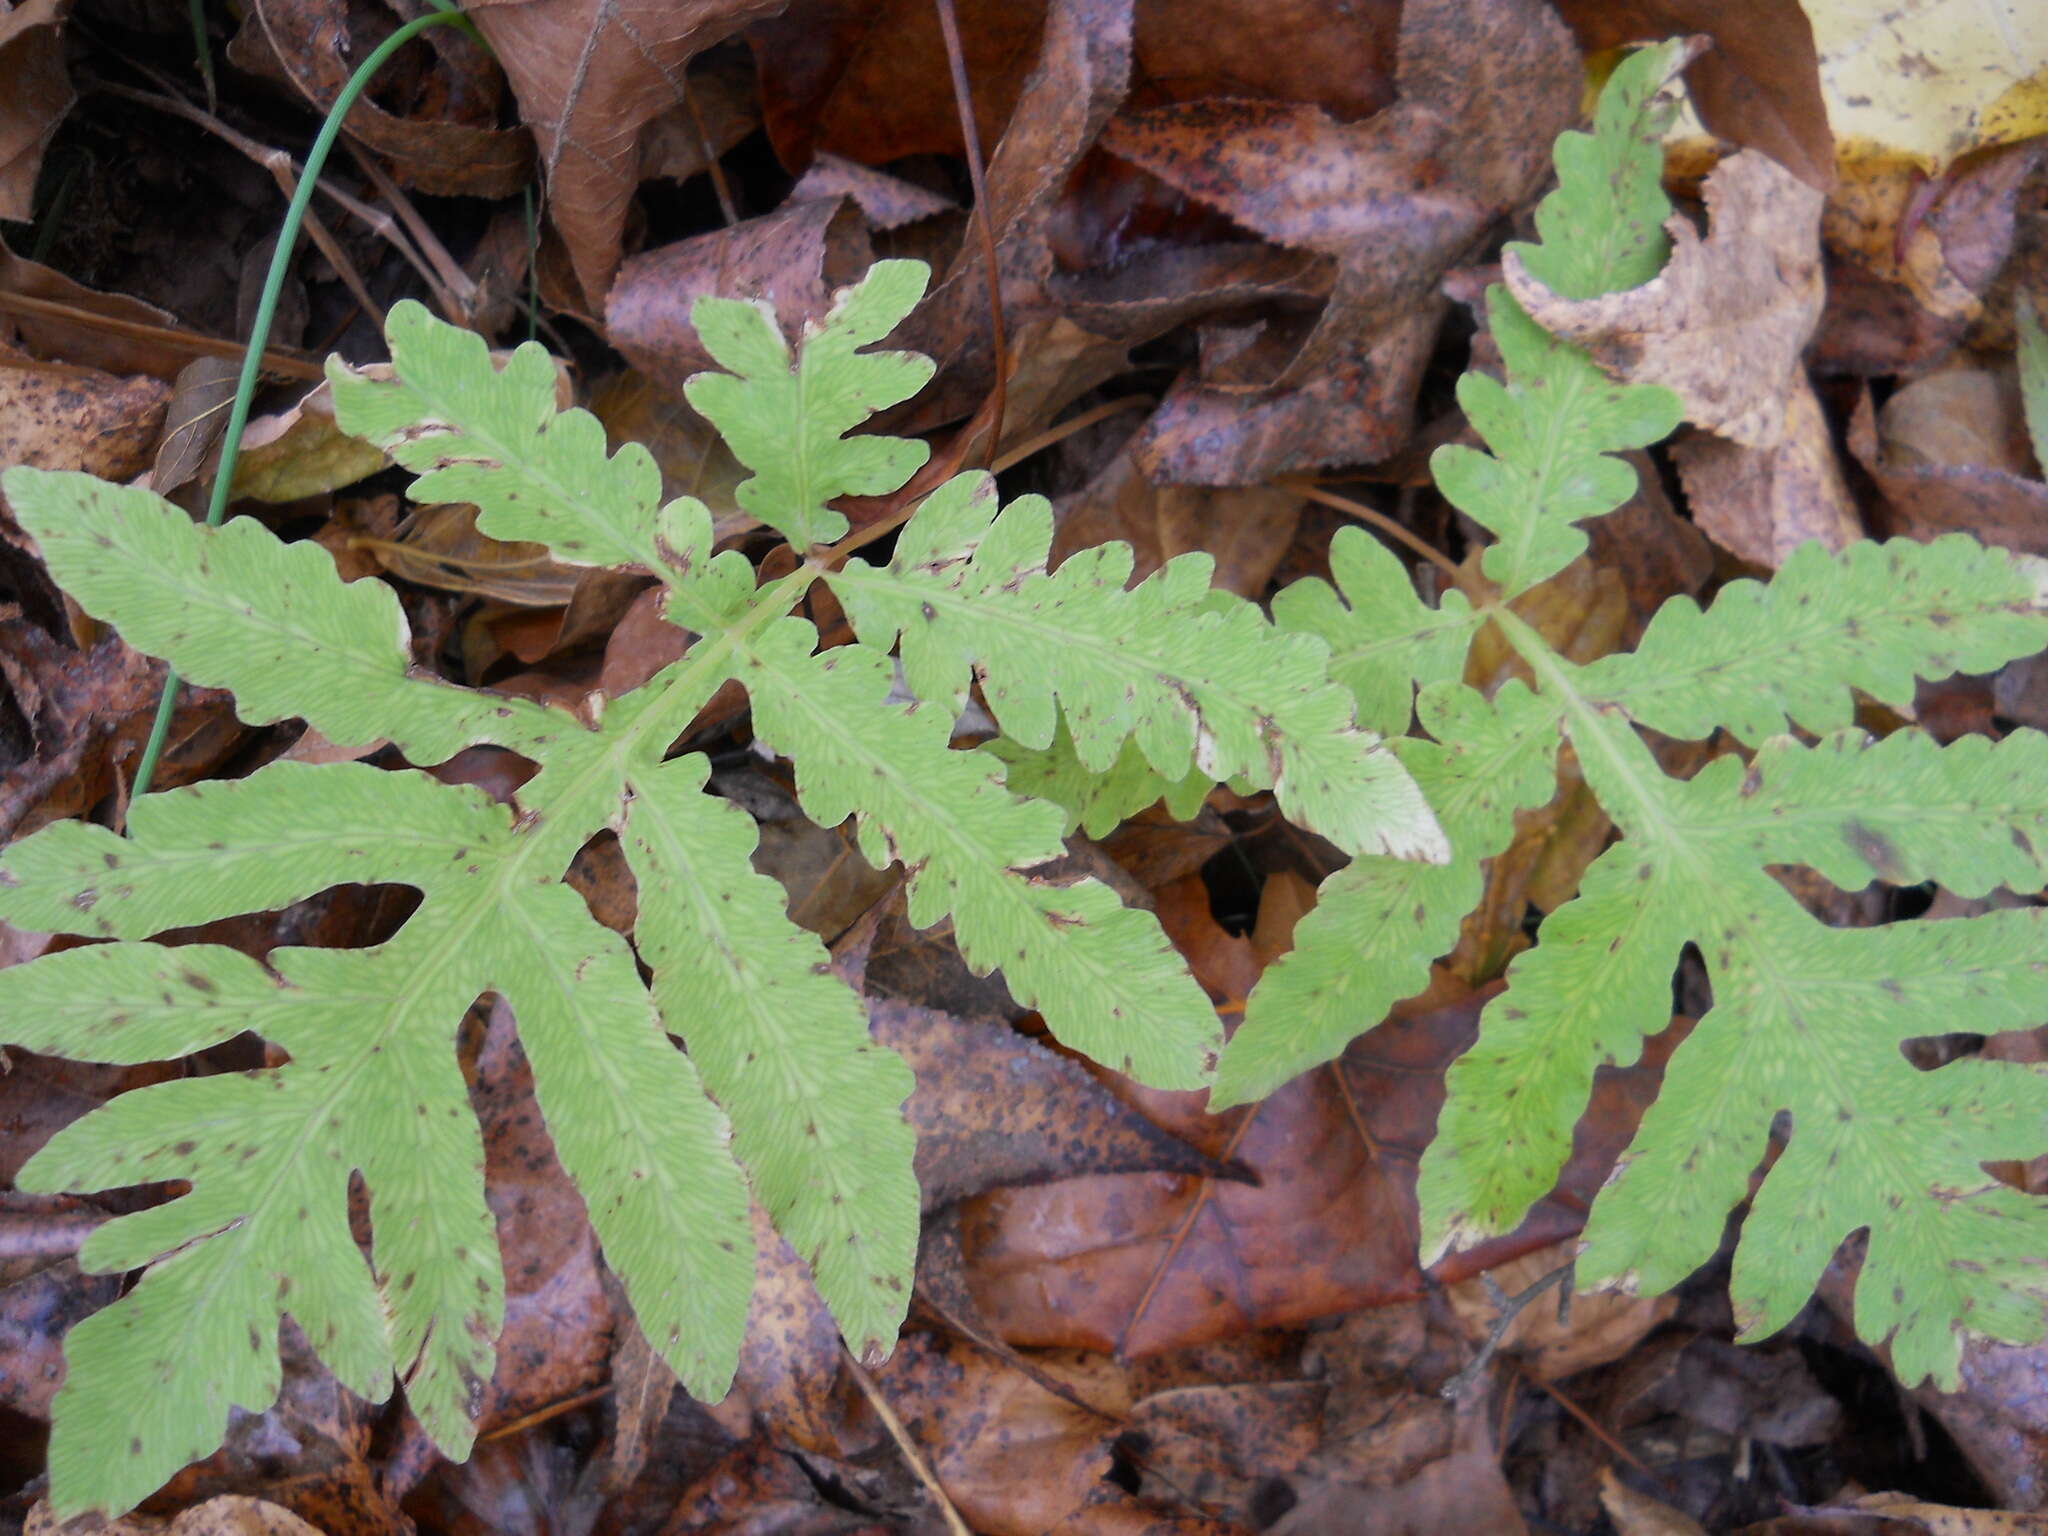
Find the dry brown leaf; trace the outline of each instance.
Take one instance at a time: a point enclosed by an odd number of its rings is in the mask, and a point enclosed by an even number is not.
[[[1880,445],[1875,415],[1867,393],[1860,398],[1851,419],[1848,441],[1851,451],[1874,480],[1882,496],[1881,532],[1930,539],[1951,531],[1966,531],[1984,542],[2031,554],[2048,554],[2048,484],[1997,469],[1960,465],[1894,464]]]
[[[1774,571],[1799,544],[1814,540],[1837,552],[1865,534],[1860,509],[1847,484],[1821,404],[1802,374],[1787,401],[1781,440],[1770,448],[1755,448],[1703,432],[1680,439],[1671,449],[1696,525],[1716,543],[1747,563]]]
[[[0,16],[0,219],[26,222],[35,217],[34,194],[43,155],[75,99],[65,66],[61,34],[69,0],[19,0]]]
[[[138,1513],[95,1525],[95,1536],[323,1536],[323,1531],[282,1506],[261,1499],[238,1495],[223,1495],[183,1511],[169,1520]],[[23,1527],[24,1536],[57,1536],[78,1527],[57,1523],[45,1501],[38,1501],[30,1510]]]
[[[1711,232],[1704,240],[1682,216],[1666,221],[1673,240],[1672,255],[1660,275],[1640,288],[1579,300],[1561,298],[1532,276],[1512,247],[1503,258],[1503,276],[1510,291],[1539,325],[1584,348],[1609,373],[1633,383],[1660,383],[1679,394],[1686,420],[1746,446],[1769,448],[1786,439],[1790,401],[1803,378],[1802,353],[1821,312],[1824,295],[1818,238],[1823,196],[1765,155],[1747,150],[1720,164],[1705,185]]]
[[[1705,1529],[1684,1512],[1621,1482],[1610,1468],[1602,1467],[1600,1475],[1600,1500],[1619,1536],[1707,1536]]]
[[[1133,0],[1051,0],[1033,68],[1025,78],[1000,141],[988,152],[986,208],[977,211],[991,226],[997,248],[997,280],[1009,329],[1021,336],[1029,322],[1060,310],[1042,297],[1053,267],[1049,233],[1053,213],[1070,173],[1095,142],[1129,87]],[[983,404],[996,372],[984,242],[969,238],[905,328],[907,343],[937,359],[940,374],[915,405],[911,425],[916,430],[971,414]],[[1045,424],[1005,408],[1013,436]],[[1060,400],[1045,399],[1038,410],[1056,410]]]
[[[1906,383],[1888,398],[1878,414],[1877,431],[1884,461],[1896,469],[1920,466],[1966,466],[1993,470],[2028,478],[2040,478],[2029,438],[2016,370],[2007,359],[2002,362],[1962,361]]]
[[[609,341],[655,386],[676,394],[691,376],[717,367],[699,340],[689,313],[696,298],[706,295],[766,300],[793,342],[808,324],[824,321],[836,291],[856,281],[872,262],[872,251],[861,210],[848,198],[787,202],[775,212],[639,254],[621,265],[604,312]]]
[[[868,1003],[873,1036],[902,1055],[915,1074],[916,1086],[904,1112],[917,1133],[916,1167],[923,1206],[927,1211],[1000,1186],[1022,1186],[1099,1173],[1152,1172],[1232,1178],[1230,1170],[1121,1103],[1078,1063],[1020,1035],[1001,1020],[965,1017],[878,997]]]
[[[378,472],[388,462],[380,449],[342,432],[335,421],[329,386],[324,381],[283,409],[249,421],[235,469],[233,496],[274,503],[290,502],[345,487]],[[370,377],[391,378],[390,364],[370,364],[363,371]]]
[[[599,1385],[605,1378],[611,1352],[612,1318],[600,1279],[598,1247],[579,1196],[557,1160],[533,1092],[532,1076],[508,1006],[494,998],[488,1007],[471,1090],[482,1127],[485,1186],[505,1264],[505,1320],[496,1344],[496,1369],[476,1413],[484,1431]]]
[[[9,1256],[0,1265],[0,1407],[47,1423],[52,1399],[65,1374],[60,1342],[72,1325],[113,1301],[121,1293],[121,1276],[82,1274],[73,1256],[87,1234],[110,1214],[95,1202],[68,1196],[30,1196],[12,1190],[0,1194],[0,1235],[4,1235]],[[125,1069],[99,1069],[104,1072],[127,1071],[132,1080],[158,1075]]]
[[[1241,1528],[1146,1506],[1105,1479],[1112,1467],[1112,1446],[1131,1401],[1123,1369],[1104,1357],[1074,1351],[1034,1356],[1037,1372],[1062,1384],[1065,1396],[966,1342],[912,1334],[876,1378],[878,1387],[908,1426],[949,1498],[972,1529],[986,1536],[1221,1536]]]
[[[693,61],[685,73],[685,98],[648,124],[640,136],[642,178],[683,181],[702,172],[761,126],[759,87],[752,62],[743,48],[735,44],[714,49]]]
[[[61,314],[16,312],[0,305],[0,343],[16,345],[35,355],[119,374],[141,373],[169,382],[195,354],[193,349],[143,334],[121,334],[121,325],[159,331],[176,330],[176,317],[140,300],[93,290],[38,262],[14,254],[0,238],[0,293],[82,312],[77,318]],[[105,325],[91,323],[94,316],[112,323]]]
[[[1318,321],[1303,334],[1276,333],[1270,347],[1254,336],[1251,356],[1206,359],[1199,376],[1178,384],[1149,432],[1147,466],[1163,479],[1246,484],[1289,469],[1386,456],[1407,435],[1415,385],[1442,310],[1437,284],[1495,220],[1529,200],[1549,173],[1549,141],[1568,123],[1579,86],[1578,52],[1552,10],[1531,0],[1414,0],[1402,9],[1396,104],[1355,125],[1306,104],[1212,100],[1121,116],[1103,133],[1104,148],[1273,241],[1337,259],[1337,283]]]
[[[1884,1492],[1846,1498],[1820,1506],[1797,1508],[1780,1517],[1743,1528],[1739,1536],[2048,1536],[2048,1516],[2030,1513],[1938,1505],[1904,1493]]]
[[[177,376],[167,406],[163,434],[150,474],[150,487],[166,497],[198,475],[223,437],[240,369],[237,364],[227,358],[203,357],[192,360]]]
[[[1631,42],[1653,42],[1680,35],[1706,35],[1713,44],[1686,67],[1685,80],[1702,124],[1718,138],[1767,154],[1811,186],[1825,191],[1835,180],[1835,157],[1812,27],[1798,0],[1560,0],[1559,9],[1589,53]]]
[[[1949,169],[1939,183],[1928,183],[1918,160],[1864,143],[1844,146],[1840,178],[1826,205],[1822,228],[1829,261],[1827,309],[1814,347],[1814,363],[1824,371],[1873,376],[1923,369],[1946,355],[1976,326],[1990,326],[1986,341],[2006,346],[2011,335],[2003,306],[1993,324],[1985,303],[2034,219],[2048,143],[2040,140],[1971,156]]]
[[[820,153],[790,192],[788,201],[793,203],[822,198],[849,198],[858,206],[872,229],[889,231],[957,208],[953,200],[922,186],[830,153]]]
[[[385,158],[397,182],[436,195],[496,198],[514,194],[532,178],[533,146],[526,132],[496,127],[502,84],[476,41],[458,28],[436,28],[413,45],[415,58],[431,48],[446,79],[406,93],[407,73],[395,59],[377,82],[379,96],[389,102],[402,93],[426,97],[439,111],[417,115],[393,113],[365,93],[350,110],[346,128],[353,137]],[[358,61],[382,39],[374,32],[358,37],[347,0],[256,0],[253,18],[230,45],[229,56],[238,66],[290,82],[321,112],[331,109]]]
[[[641,135],[646,126],[682,100],[688,63],[695,55],[756,20],[781,10],[788,0],[481,0],[467,10],[501,62],[520,104],[522,118],[538,143],[548,188],[549,216],[565,244],[584,315],[602,314],[618,263],[628,204],[643,174]]]
[[[1155,485],[1145,476],[1126,446],[1082,490],[1058,502],[1052,556],[1055,566],[1075,551],[1115,539],[1130,543],[1136,554],[1132,580],[1142,580],[1179,553],[1205,551],[1216,561],[1211,585],[1254,599],[1261,596],[1294,536],[1304,503],[1300,493],[1272,486],[1210,488]]]

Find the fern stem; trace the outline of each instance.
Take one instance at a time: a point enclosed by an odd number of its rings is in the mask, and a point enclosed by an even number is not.
[[[207,527],[218,527],[223,520],[266,346],[299,232],[325,162],[352,107],[385,62],[414,37],[433,26],[448,23],[468,24],[461,12],[439,0],[434,0],[437,8],[401,26],[388,37],[357,68],[330,107],[308,156],[282,223],[246,347],[205,520]],[[168,667],[157,712],[130,790],[130,801],[147,793],[168,734],[180,680],[175,667]]]

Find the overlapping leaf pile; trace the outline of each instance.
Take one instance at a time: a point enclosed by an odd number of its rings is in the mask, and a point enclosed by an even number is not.
[[[250,724],[299,717],[340,743],[384,739],[416,765],[488,742],[540,765],[510,806],[406,768],[276,763],[241,779],[143,798],[126,837],[68,822],[14,846],[0,865],[0,915],[13,924],[115,940],[0,973],[6,1039],[34,1050],[120,1063],[180,1057],[252,1030],[290,1058],[265,1071],[196,1077],[126,1096],[60,1134],[23,1174],[22,1187],[55,1191],[186,1180],[191,1193],[99,1229],[80,1257],[94,1269],[150,1268],[133,1292],[73,1330],[50,1454],[54,1508],[125,1507],[219,1444],[229,1407],[265,1408],[278,1391],[277,1325],[288,1313],[344,1385],[378,1399],[400,1375],[414,1411],[444,1451],[465,1454],[503,1308],[502,1269],[482,1184],[482,1149],[453,1046],[456,1024],[481,993],[510,1002],[556,1147],[649,1339],[700,1397],[725,1391],[745,1326],[752,1271],[748,1186],[801,1256],[855,1347],[887,1351],[906,1308],[919,1221],[904,1065],[869,1040],[863,1008],[750,861],[752,821],[705,791],[706,759],[666,755],[723,681],[745,684],[759,737],[795,759],[802,805],[823,826],[854,816],[869,859],[906,865],[913,922],[950,917],[959,948],[1073,1045],[1150,1084],[1189,1088],[1207,1080],[1221,1037],[1216,1015],[1149,913],[1125,908],[1104,884],[1043,874],[1063,852],[1061,807],[1008,792],[996,757],[951,749],[951,710],[888,703],[905,603],[937,616],[912,631],[906,664],[938,706],[961,695],[970,662],[1002,675],[1056,622],[1066,664],[999,706],[1020,736],[1046,744],[1057,704],[1091,763],[1135,738],[1151,767],[1169,776],[1238,774],[1350,852],[1442,858],[1442,838],[1408,775],[1328,680],[1322,643],[1277,632],[1251,604],[1207,599],[1207,556],[1187,556],[1128,594],[1129,554],[1104,553],[1014,591],[861,569],[845,579],[867,641],[824,652],[793,606],[826,566],[819,558],[762,587],[740,554],[713,555],[709,512],[687,497],[662,506],[654,461],[635,445],[610,458],[592,417],[554,409],[554,365],[534,346],[495,370],[482,341],[405,305],[391,319],[392,380],[331,368],[338,420],[418,473],[415,495],[475,503],[485,534],[543,544],[565,564],[645,566],[666,583],[667,617],[699,636],[682,659],[590,719],[416,675],[391,589],[341,581],[324,549],[283,544],[253,520],[207,531],[149,492],[19,468],[5,478],[9,502],[77,601],[196,682],[232,688]],[[695,398],[757,475],[741,496],[802,550],[844,530],[832,497],[895,488],[922,460],[917,444],[842,434],[924,382],[922,359],[857,350],[890,332],[923,292],[921,266],[878,265],[793,360],[771,316],[731,300],[699,307],[704,342],[733,375],[699,380]],[[262,964],[228,947],[147,943],[164,930],[287,905],[338,884],[410,884],[422,902],[393,939],[372,949],[278,949]],[[935,558],[981,534],[1043,564],[1043,505],[1015,508],[999,522],[978,480],[941,492],[903,538]],[[599,924],[561,877],[585,842],[616,830],[640,893],[632,945]],[[375,1236],[366,1263],[349,1232],[348,1189],[361,1171]]]

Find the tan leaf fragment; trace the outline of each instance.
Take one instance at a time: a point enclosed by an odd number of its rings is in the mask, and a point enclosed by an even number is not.
[[[1769,449],[1753,448],[1703,432],[1682,439],[1671,448],[1697,526],[1716,542],[1747,563],[1775,570],[1803,541],[1818,540],[1836,552],[1864,535],[1861,516],[1847,484],[1819,400],[1802,374],[1786,403],[1781,440]]]
[[[158,380],[139,375],[123,378],[93,369],[57,363],[40,363],[0,350],[0,465],[26,465],[55,470],[80,470],[114,481],[126,480],[147,467],[160,430],[171,390]]]
[[[1688,421],[1748,447],[1770,448],[1786,438],[1789,403],[1802,378],[1801,357],[1825,302],[1818,237],[1823,196],[1762,154],[1747,150],[1722,162],[1704,188],[1711,228],[1704,241],[1682,216],[1666,220],[1674,250],[1662,274],[1641,287],[1585,300],[1562,299],[1533,277],[1512,248],[1503,257],[1504,278],[1515,299],[1545,329],[1584,348],[1606,371],[1631,383],[1665,385],[1679,395]]]

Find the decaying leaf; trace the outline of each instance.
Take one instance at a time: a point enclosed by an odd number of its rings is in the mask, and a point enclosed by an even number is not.
[[[788,0],[686,0],[682,5],[643,0],[481,0],[469,12],[507,72],[525,121],[538,143],[547,180],[549,214],[567,247],[584,314],[601,314],[618,264],[628,204],[642,176],[641,130],[680,101],[687,65],[694,56],[759,18],[781,10]]]
[[[1270,102],[1211,101],[1130,113],[1113,121],[1102,135],[1105,148],[1271,240],[1337,259],[1338,281],[1319,319],[1305,331],[1271,327],[1243,336],[1178,384],[1148,429],[1146,467],[1166,479],[1212,484],[1251,483],[1285,470],[1386,456],[1405,438],[1416,385],[1439,319],[1436,284],[1495,220],[1529,200],[1548,168],[1547,142],[1566,124],[1579,61],[1571,39],[1548,6],[1529,1],[1415,0],[1402,9],[1396,103],[1359,123],[1342,123],[1319,108]]]
[[[65,68],[61,31],[69,6],[68,0],[19,0],[0,16],[0,219],[26,221],[35,217],[34,194],[43,156],[75,98]]]

